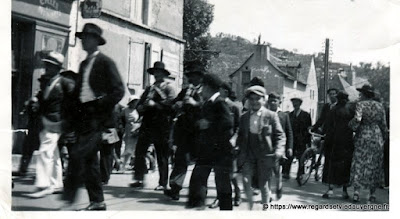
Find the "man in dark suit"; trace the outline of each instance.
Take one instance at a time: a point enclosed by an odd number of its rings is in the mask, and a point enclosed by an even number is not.
[[[80,66],[75,95],[76,104],[70,107],[74,112],[70,133],[66,137],[76,136],[76,143],[71,147],[69,167],[65,184],[65,189],[63,199],[71,203],[75,200],[76,193],[82,178],[86,186],[91,204],[83,210],[106,210],[106,205],[104,201],[99,162],[97,155],[101,147],[107,147],[117,139],[113,114],[114,106],[121,100],[124,95],[124,86],[116,66],[112,59],[98,51],[98,46],[106,44],[106,40],[102,36],[102,29],[98,26],[88,22],[84,27],[82,32],[77,32],[75,36],[81,39],[83,48],[88,54],[87,58],[82,62]]]
[[[288,159],[283,168],[283,174],[284,178],[289,179],[290,168],[294,157],[300,159],[308,144],[310,144],[311,137],[309,133],[308,134],[308,129],[311,125],[311,119],[310,114],[300,109],[302,102],[301,98],[296,97],[291,99],[294,109],[289,115],[293,132],[293,156]],[[302,175],[304,170],[300,170],[300,167],[296,176],[299,177]]]
[[[330,102],[324,104],[320,114],[319,118],[316,123],[312,126],[312,131],[314,132],[318,132],[316,131],[322,132],[319,129],[321,126],[322,128],[328,115],[331,109],[335,106],[337,102],[337,98],[336,98],[338,91],[339,90],[335,88],[331,88],[327,90],[327,93],[329,97]]]
[[[282,128],[285,133],[286,137],[285,152],[286,150],[286,157],[292,157],[293,153],[293,134],[291,125],[289,115],[281,110],[279,106],[281,103],[281,97],[278,93],[273,92],[268,95],[268,99],[267,103],[268,105],[268,109],[274,112],[277,112]],[[275,164],[277,164],[275,169],[274,170],[275,175],[277,179],[276,195],[278,200],[281,198],[282,194],[282,176],[281,165],[282,165],[286,162],[286,158],[282,158]]]
[[[237,133],[239,128],[239,123],[241,114],[241,110],[239,106],[233,102],[230,98],[232,94],[232,90],[230,85],[226,82],[224,82],[221,86],[220,90],[219,90],[221,98],[225,99],[226,102],[230,110],[233,121],[233,133],[230,141],[233,145],[235,142],[237,137]],[[238,185],[237,177],[231,177],[231,182],[233,186],[235,195],[233,205],[235,206],[239,206],[241,202],[241,197],[240,193],[241,193],[240,189]],[[218,197],[213,201],[213,203],[209,205],[209,208],[216,208],[219,206],[219,202]],[[234,156],[233,159],[233,165],[236,166],[237,160],[235,154],[238,150],[238,148],[232,148]],[[232,168],[232,176],[234,176],[235,169],[234,171]]]
[[[219,90],[222,83],[221,79],[217,75],[211,74],[206,74],[203,78],[203,86],[202,95],[205,101],[202,107],[201,118],[196,124],[198,133],[196,144],[198,144],[199,150],[195,167],[190,180],[189,191],[189,199],[187,204],[187,208],[195,208],[204,209],[207,192],[207,180],[212,169],[214,169],[217,192],[217,196],[219,200],[220,210],[232,210],[232,190],[230,182],[230,175],[232,167],[232,155],[231,151],[232,147],[229,141],[231,137],[233,124],[229,108],[224,99],[220,97]]]
[[[137,110],[143,118],[139,133],[137,145],[135,151],[135,170],[134,177],[136,181],[130,184],[130,187],[137,188],[144,188],[144,175],[147,171],[147,167],[145,161],[146,154],[149,146],[153,143],[156,151],[159,174],[159,185],[154,189],[157,191],[165,190],[168,180],[168,157],[169,145],[168,145],[171,122],[172,101],[176,97],[174,88],[166,79],[170,73],[165,67],[164,62],[155,62],[154,67],[147,69],[148,73],[153,75],[155,79],[154,84],[146,88],[137,105]]]
[[[165,190],[164,194],[168,196],[173,200],[179,200],[180,196],[179,193],[182,188],[184,180],[186,176],[188,166],[195,154],[195,142],[194,140],[196,135],[195,124],[199,118],[203,101],[201,94],[202,88],[201,84],[204,73],[204,69],[200,67],[200,63],[192,62],[186,66],[186,70],[185,74],[190,84],[180,92],[173,102],[174,103],[173,107],[176,114],[176,122],[174,126],[174,143],[177,147],[175,154],[174,167],[169,179],[170,179],[170,190]]]

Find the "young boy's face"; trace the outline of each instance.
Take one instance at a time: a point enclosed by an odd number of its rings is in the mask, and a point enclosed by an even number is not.
[[[268,101],[268,105],[269,109],[273,111],[277,111],[278,108],[280,103],[280,100],[275,98],[269,98]]]
[[[249,102],[249,106],[251,110],[256,111],[260,109],[261,107],[261,106],[265,105],[265,97],[260,96],[254,93],[250,93],[248,97]]]

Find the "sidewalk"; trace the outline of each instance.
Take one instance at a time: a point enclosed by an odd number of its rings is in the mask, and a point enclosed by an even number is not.
[[[179,211],[188,210],[184,207],[187,200],[188,188],[191,172],[194,166],[190,166],[184,183],[184,187],[181,193],[181,197],[179,201],[172,201],[160,191],[153,191],[158,183],[158,172],[152,172],[147,175],[145,180],[146,184],[144,189],[132,189],[128,185],[132,180],[132,171],[121,174],[112,174],[108,185],[104,185],[104,195],[107,206],[107,210],[124,210]],[[310,178],[306,185],[299,187],[295,179],[295,173],[291,172],[291,179],[284,181],[283,197],[278,201],[274,200],[271,204],[287,205],[308,204],[352,204],[351,199],[345,201],[341,197],[342,188],[336,188],[334,197],[330,199],[323,199],[322,194],[327,190],[327,186]],[[63,203],[59,200],[60,194],[55,194],[39,199],[30,199],[24,195],[34,191],[34,169],[30,167],[28,177],[22,178],[13,177],[15,186],[12,192],[12,210],[17,211],[58,211]],[[85,208],[88,204],[88,197],[85,189],[80,189],[78,196],[77,201],[72,207],[75,209]],[[209,204],[216,198],[216,192],[214,179],[214,175],[212,172],[208,182],[209,188],[206,203]],[[389,190],[378,189],[376,193],[377,199],[377,204],[389,203]],[[234,210],[248,210],[245,195],[242,191],[242,197],[243,203],[238,207],[234,207]],[[360,204],[366,204],[367,191],[362,191]],[[260,195],[254,197],[256,203],[261,201]],[[218,209],[212,209],[206,208],[205,211],[218,211]],[[262,210],[262,205],[257,205],[256,210]],[[349,195],[352,196],[353,189],[349,187]],[[297,169],[294,163],[292,170]],[[13,169],[18,166],[13,163]],[[240,181],[238,185],[243,185]],[[29,166],[34,168],[34,165]],[[275,193],[272,197],[275,198]]]

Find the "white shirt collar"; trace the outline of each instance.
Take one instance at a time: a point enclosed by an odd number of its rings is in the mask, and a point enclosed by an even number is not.
[[[209,99],[209,101],[214,102],[216,99],[220,94],[221,93],[217,92],[216,93],[212,95]]]
[[[97,56],[100,52],[101,51],[96,51],[92,53],[93,54],[88,55],[87,59],[90,59]]]
[[[262,111],[264,107],[265,106],[261,106],[259,110],[255,111],[251,110],[250,114],[252,115],[256,114],[257,116],[261,116]]]

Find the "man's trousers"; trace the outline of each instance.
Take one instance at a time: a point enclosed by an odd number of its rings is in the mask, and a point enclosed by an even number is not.
[[[219,157],[212,160],[205,160],[199,159],[192,173],[190,181],[189,190],[189,198],[188,205],[194,207],[204,206],[207,193],[207,183],[209,175],[212,169],[214,169],[215,175],[215,180],[217,192],[217,196],[219,200],[219,204],[220,210],[232,210],[232,192],[230,175],[232,171],[232,159],[231,155],[225,155]]]

